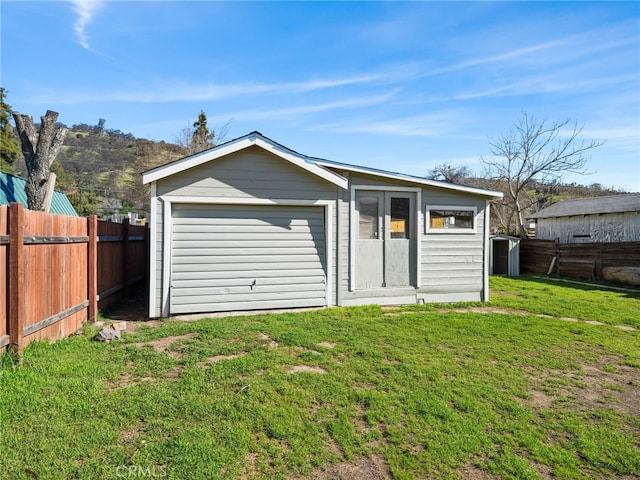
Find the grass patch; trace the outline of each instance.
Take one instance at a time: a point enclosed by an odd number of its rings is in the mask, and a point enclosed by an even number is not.
[[[311,478],[327,468],[335,477],[348,471],[350,478],[371,478],[372,468],[383,478],[458,478],[467,471],[504,478],[613,478],[640,474],[640,384],[640,332],[535,316],[555,312],[546,305],[553,297],[564,307],[553,316],[578,318],[590,294],[594,304],[602,300],[601,293],[530,280],[492,279],[492,287],[504,295],[493,295],[491,305],[520,310],[527,308],[532,314],[494,314],[454,311],[464,306],[427,305],[389,311],[377,307],[335,308],[310,312],[210,319],[192,322],[166,321],[155,327],[143,326],[110,344],[91,343],[89,333],[52,344],[34,343],[26,348],[21,366],[7,360],[0,363],[0,462],[6,478],[109,478],[162,476],[166,478]],[[619,313],[640,307],[638,299],[617,292],[606,307]],[[623,323],[593,307],[586,318],[607,323]],[[577,302],[565,302],[576,293]]]
[[[638,304],[640,300],[640,293],[610,290],[596,286],[591,286],[575,283],[561,282],[548,278],[536,278],[524,276],[519,278],[497,277],[491,277],[491,287],[500,294],[490,296],[490,305],[504,308],[523,309],[536,314],[542,314],[557,317],[568,317],[583,320],[593,320],[613,325],[628,325],[640,329],[640,316],[638,312]]]

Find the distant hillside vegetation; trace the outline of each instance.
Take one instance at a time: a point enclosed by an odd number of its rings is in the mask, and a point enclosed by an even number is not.
[[[159,142],[134,137],[131,133],[124,133],[118,130],[104,129],[104,120],[100,120],[98,127],[82,124],[71,127],[53,169],[57,176],[56,187],[66,193],[79,214],[84,216],[96,213],[103,218],[117,213],[124,214],[133,212],[144,218],[149,210],[150,189],[142,184],[141,172],[189,155],[187,148],[173,143]],[[537,185],[528,193],[531,206],[526,211],[532,213],[560,200],[623,193],[618,189],[606,187],[596,183],[587,186],[572,184]],[[507,200],[507,186],[498,181],[480,177],[466,176],[458,180],[461,184],[494,190],[503,191]],[[507,201],[497,202],[492,211],[492,227],[509,223],[510,209]],[[25,177],[25,164],[22,158],[16,162],[16,173]]]
[[[81,124],[70,128],[59,155],[53,166],[53,170],[57,176],[56,187],[66,193],[79,214],[84,216],[96,213],[102,216],[108,216],[117,213],[125,214],[133,211],[143,217],[149,209],[149,188],[142,185],[142,172],[185,156],[187,151],[182,147],[171,143],[153,141],[134,137],[133,134]],[[16,162],[17,174],[26,175],[24,160]]]

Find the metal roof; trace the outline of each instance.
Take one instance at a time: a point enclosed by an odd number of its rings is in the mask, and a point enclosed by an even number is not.
[[[20,177],[4,172],[0,172],[0,205],[8,205],[14,202],[20,202],[27,208],[27,199],[25,191],[26,180]],[[71,216],[79,216],[64,193],[55,189],[54,191],[51,204],[50,213],[57,214],[61,214]]]
[[[420,177],[332,161],[302,154],[268,138],[257,131],[248,134],[226,142],[194,155],[154,168],[143,173],[143,184],[150,183],[154,181],[242,149],[249,145],[257,145],[269,150],[278,155],[303,167],[343,188],[347,188],[347,180],[342,176],[336,173],[334,169],[361,173],[391,179],[411,182],[411,183],[465,192],[497,199],[503,197],[502,192],[491,191],[478,188],[430,180]],[[300,161],[309,166],[300,165]]]
[[[634,212],[640,212],[640,193],[627,194],[566,200],[558,202],[528,217],[532,219],[574,216],[579,215],[602,214],[611,213]]]
[[[308,157],[309,161],[313,161],[319,165],[329,168],[333,168],[391,179],[411,182],[417,184],[434,187],[465,192],[498,199],[503,197],[503,193],[484,189],[428,179],[411,175],[388,171],[380,169],[360,166],[322,159],[316,158]]]

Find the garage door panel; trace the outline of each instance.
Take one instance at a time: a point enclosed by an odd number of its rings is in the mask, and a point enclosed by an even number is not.
[[[306,261],[304,262],[277,262],[259,263],[244,262],[240,263],[236,262],[229,262],[207,263],[197,262],[185,264],[174,263],[173,272],[176,274],[192,272],[192,278],[202,278],[202,274],[206,272],[224,271],[253,273],[254,277],[259,273],[270,271],[296,270],[302,274],[311,275],[315,273],[323,272],[322,267],[322,263],[318,261]],[[172,276],[172,279],[178,278]]]
[[[297,218],[284,214],[279,216],[266,216],[258,218],[252,218],[245,216],[241,217],[233,216],[219,216],[212,218],[198,218],[194,217],[188,218],[178,218],[174,217],[175,222],[180,225],[201,226],[220,226],[233,225],[238,226],[244,224],[246,219],[250,218],[253,224],[275,228],[285,228],[288,226],[301,226],[322,227],[320,220],[316,218],[306,219]]]
[[[183,280],[203,280],[208,278],[213,279],[256,278],[256,270],[246,270],[246,267],[240,266],[234,269],[226,265],[214,267],[218,270],[206,265],[198,269],[197,274],[189,269],[183,268],[183,271],[175,271],[172,275],[172,282]],[[309,273],[308,268],[301,268],[297,265],[295,269],[280,269],[282,270],[264,269],[260,270],[260,278],[277,278],[281,277],[294,279],[291,281],[298,281],[302,278],[315,276]],[[319,277],[324,278],[324,274],[318,274]]]
[[[315,255],[316,251],[316,247],[287,247],[287,250],[290,255],[282,255],[283,247],[271,246],[261,248],[253,247],[247,248],[240,244],[236,248],[231,247],[225,248],[196,248],[178,249],[174,250],[174,257],[178,262],[181,261],[187,262],[194,259],[198,261],[202,261],[206,258],[216,257],[241,259],[245,257],[249,257],[258,258],[265,255],[278,259],[286,260],[287,259],[291,260],[291,256],[297,256],[302,259],[306,258],[310,255]],[[247,262],[255,261],[247,259]]]
[[[244,310],[261,310],[276,309],[324,306],[325,302],[312,303],[307,298],[299,299],[294,299],[290,298],[282,299],[277,299],[271,298],[268,300],[264,300],[252,302],[250,308],[244,308]],[[214,303],[199,303],[197,310],[191,305],[177,305],[172,308],[172,314],[178,314],[200,313],[209,312],[224,312],[242,310],[235,301],[225,302],[218,301]]]
[[[300,206],[262,205],[263,206],[249,205],[236,205],[230,204],[226,205],[194,204],[191,205],[183,204],[179,206],[179,211],[174,208],[173,218],[178,219],[193,219],[240,218],[262,219],[263,218],[299,218],[294,208],[299,211],[318,207]],[[210,215],[212,208],[216,209],[215,217]]]
[[[211,288],[190,288],[178,289],[178,293],[174,294],[175,305],[185,298],[187,303],[191,303],[194,297],[203,298],[214,296],[221,301],[224,296],[231,296],[244,295],[250,293],[254,301],[268,299],[270,296],[275,298],[280,297],[294,298],[297,296],[304,298],[308,297],[308,292],[313,292],[315,296],[321,296],[324,292],[324,287],[320,284],[299,284],[295,285],[287,285],[285,290],[282,285],[256,285],[254,288],[249,285],[239,286],[227,286]]]
[[[172,300],[172,306],[177,306],[181,305],[185,307],[198,309],[204,304],[216,305],[214,303],[230,303],[235,302],[237,305],[237,292],[223,292],[214,296],[209,294],[177,296]],[[273,300],[284,300],[288,299],[293,300],[308,300],[308,291],[298,291],[296,292],[264,292],[255,294],[252,302],[265,302]],[[210,301],[215,298],[215,302]]]
[[[255,275],[238,278],[234,277],[230,278],[213,278],[209,275],[204,279],[193,280],[195,279],[174,280],[174,285],[179,285],[180,288],[212,288],[241,286],[245,287],[252,286]],[[261,288],[268,286],[276,286],[281,289],[291,285],[322,285],[325,279],[321,276],[314,277],[304,276],[286,278],[276,277],[261,277],[260,282],[255,284]]]
[[[236,234],[235,238],[226,238],[210,240],[200,238],[192,239],[181,239],[179,247],[174,247],[174,252],[179,252],[197,249],[210,249],[233,248],[239,247],[244,248],[282,248],[282,240],[265,239],[259,240],[251,240],[238,238]],[[301,236],[298,240],[287,238],[288,248],[310,248],[317,249],[318,243],[322,244],[325,242],[315,242],[305,237],[307,236]]]
[[[285,257],[281,256],[257,255],[230,255],[226,256],[218,255],[205,255],[198,257],[182,257],[178,256],[174,257],[174,265],[187,264],[212,263],[221,264],[239,264],[237,263],[247,264],[249,268],[255,269],[254,265],[275,264],[285,264],[308,263],[309,255],[300,255],[292,254]],[[319,260],[317,265],[320,265]]]
[[[170,306],[171,313],[207,312],[326,305],[326,291],[324,212],[323,207],[243,206],[188,206],[175,206],[172,233],[172,260]]]
[[[319,226],[316,228],[311,228],[293,225],[288,228],[270,228],[265,226],[253,225],[198,225],[194,226],[184,225],[174,227],[173,231],[176,240],[197,240],[198,236],[207,238],[213,230],[223,238],[231,239],[239,234],[246,235],[248,240],[263,238],[273,240],[287,240],[293,233],[293,239],[303,240],[311,234],[314,239],[321,237],[325,231]]]

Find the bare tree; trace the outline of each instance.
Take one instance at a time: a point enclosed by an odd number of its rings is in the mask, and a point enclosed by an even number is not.
[[[600,146],[605,142],[578,140],[583,128],[569,119],[552,121],[545,118],[539,120],[523,112],[521,117],[514,122],[514,127],[510,132],[501,134],[497,139],[489,141],[493,158],[482,158],[487,177],[506,183],[507,200],[510,204],[511,214],[507,224],[509,231],[513,217],[517,217],[517,229],[520,237],[526,237],[526,230],[524,224],[524,211],[537,203],[538,199],[531,196],[528,191],[534,183],[551,184],[557,182],[568,173],[586,174],[587,151]]]
[[[442,181],[456,184],[460,184],[471,176],[471,170],[466,166],[462,165],[456,166],[446,162],[444,162],[431,169],[427,175],[426,178],[430,180]]]
[[[38,134],[32,117],[14,112],[13,115],[22,146],[22,150],[27,169],[27,178],[25,190],[29,210],[48,211],[55,182],[55,174],[51,172],[51,166],[58,154],[68,130],[64,127],[55,125],[59,113],[48,110],[41,120]]]

